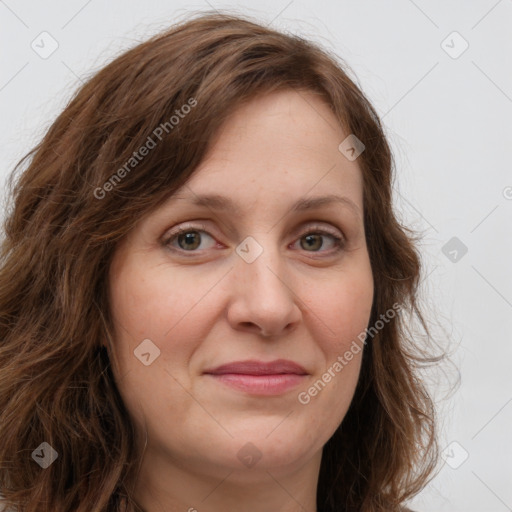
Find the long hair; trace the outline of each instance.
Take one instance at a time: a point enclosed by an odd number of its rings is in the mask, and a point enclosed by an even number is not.
[[[317,496],[319,511],[394,512],[429,482],[439,461],[434,403],[417,373],[420,366],[437,363],[442,357],[429,355],[408,333],[408,321],[414,317],[428,330],[417,301],[421,262],[414,233],[398,221],[392,208],[393,157],[377,113],[336,56],[315,43],[268,28],[248,18],[225,13],[204,12],[180,23],[123,53],[86,80],[48,130],[41,142],[19,161],[8,180],[11,202],[6,218],[0,256],[0,491],[7,507],[16,506],[20,512],[118,512],[138,509],[132,493],[143,451],[113,378],[111,354],[114,332],[107,292],[107,272],[117,246],[142,217],[158,207],[189,179],[201,161],[219,128],[236,107],[260,94],[282,89],[316,92],[327,103],[342,126],[367,146],[358,159],[364,182],[364,227],[375,284],[370,326],[397,303],[401,313],[367,338],[358,385],[344,420],[323,449]],[[56,456],[57,461],[43,468],[36,459]]]

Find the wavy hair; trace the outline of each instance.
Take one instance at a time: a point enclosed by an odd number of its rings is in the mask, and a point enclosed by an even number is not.
[[[347,133],[355,134],[367,147],[358,159],[364,182],[364,228],[375,284],[370,326],[397,302],[402,312],[367,339],[357,389],[344,420],[323,449],[317,494],[317,509],[328,512],[396,512],[430,481],[439,460],[435,409],[418,369],[439,362],[443,356],[434,356],[409,333],[409,319],[418,318],[428,334],[428,328],[418,303],[421,263],[414,232],[399,223],[392,207],[393,158],[379,117],[338,56],[313,42],[263,26],[246,16],[203,11],[120,54],[85,81],[47,131],[41,141],[18,162],[8,179],[10,203],[5,216],[0,271],[0,491],[6,504],[22,512],[115,512],[139,510],[132,493],[143,451],[116,386],[111,368],[114,333],[107,293],[109,265],[118,244],[141,218],[157,208],[191,177],[225,119],[236,107],[260,94],[282,89],[314,92],[323,98]],[[43,469],[33,461],[34,452],[44,440],[58,453],[58,461]],[[166,127],[161,141],[142,158],[133,161],[158,128]],[[194,103],[178,123],[170,121],[180,107]]]

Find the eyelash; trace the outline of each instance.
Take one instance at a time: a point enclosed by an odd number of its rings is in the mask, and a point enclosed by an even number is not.
[[[193,257],[192,254],[200,252],[196,250],[188,251],[179,248],[171,247],[170,243],[176,239],[180,235],[190,232],[203,232],[214,239],[214,237],[208,232],[207,227],[201,224],[196,225],[188,225],[185,227],[181,227],[173,233],[171,233],[163,240],[163,244],[173,251],[181,253],[188,253],[187,257]],[[299,239],[307,235],[322,235],[331,237],[333,239],[335,247],[330,251],[305,251],[308,252],[316,253],[329,252],[333,254],[340,252],[344,247],[346,242],[344,238],[336,235],[333,233],[319,226],[312,226],[311,230],[305,231]]]

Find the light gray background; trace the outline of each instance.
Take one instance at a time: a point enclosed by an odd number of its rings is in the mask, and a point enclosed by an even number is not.
[[[383,1],[294,0],[186,3],[182,1],[88,0],[48,1],[0,0],[1,46],[0,102],[2,115],[0,121],[1,176],[3,181],[17,160],[35,144],[68,101],[80,81],[124,50],[172,23],[189,10],[228,9],[255,16],[274,27],[302,34],[333,50],[348,63],[384,121],[397,163],[396,204],[404,223],[425,233],[422,248],[425,262],[424,297],[437,309],[454,346],[453,362],[460,368],[461,384],[457,392],[446,398],[441,384],[435,391],[441,408],[442,440],[446,461],[437,477],[411,504],[419,512],[503,512],[512,510],[512,381],[510,376],[512,312],[511,254],[512,178],[510,159],[512,131],[512,0],[437,1],[403,0]],[[42,46],[40,34],[45,30],[59,43],[56,51],[44,60],[31,47],[32,41]],[[457,246],[445,245],[455,236]],[[468,49],[458,56],[466,40]],[[464,255],[460,243],[468,248]]]

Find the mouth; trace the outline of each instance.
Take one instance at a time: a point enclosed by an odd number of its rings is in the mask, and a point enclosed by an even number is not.
[[[257,395],[280,395],[296,387],[304,381],[308,374],[306,370],[300,365],[292,361],[280,359],[270,362],[262,362],[254,360],[232,362],[212,369],[205,370],[204,374],[210,376],[218,382],[224,385],[246,393]]]

